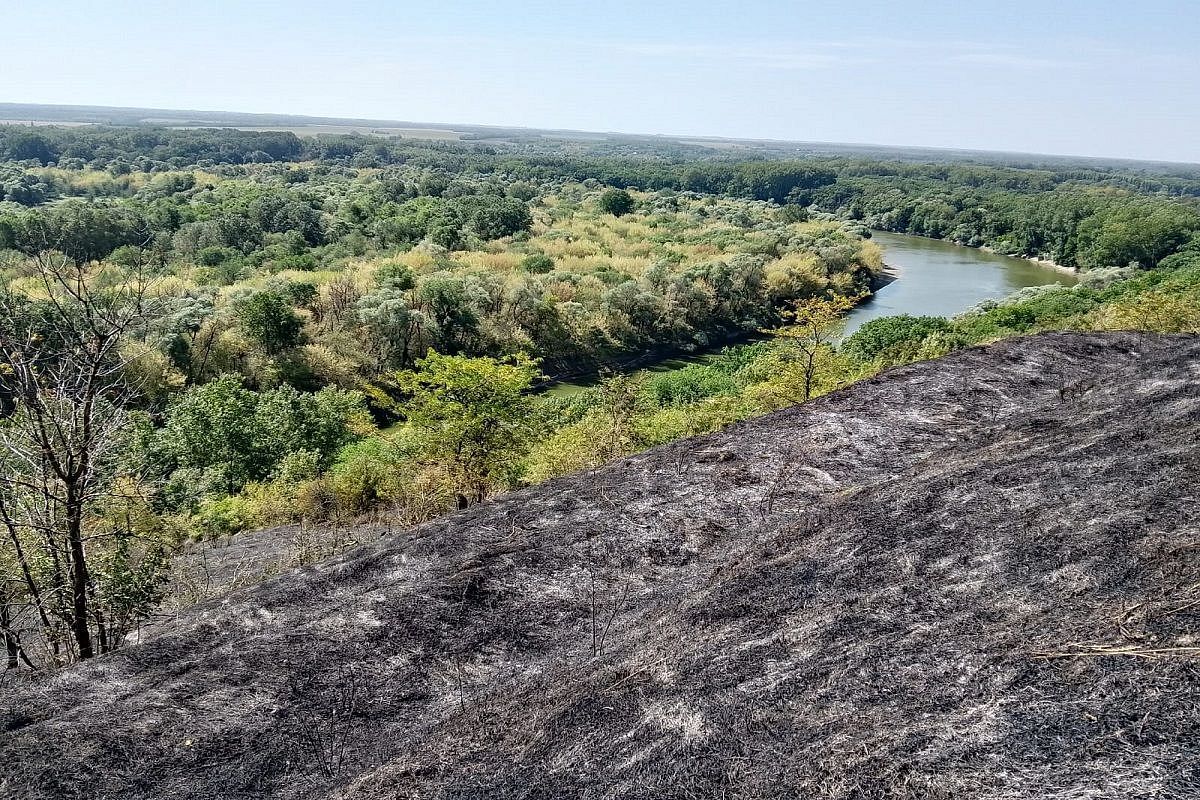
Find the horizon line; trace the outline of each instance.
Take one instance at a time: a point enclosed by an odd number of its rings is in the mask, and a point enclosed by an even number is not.
[[[220,115],[302,120],[313,126],[351,123],[381,127],[409,127],[417,129],[483,129],[499,131],[513,131],[690,140],[732,143],[833,146],[901,150],[921,150],[949,153],[1031,157],[1047,159],[1070,159],[1193,167],[1200,167],[1200,162],[1118,156],[1089,155],[917,144],[892,144],[876,142],[843,142],[823,140],[785,139],[769,137],[747,137],[684,133],[656,133],[610,130],[606,131],[556,127],[540,127],[522,124],[477,123],[440,121],[422,122],[407,120],[360,117],[342,117],[284,112],[238,111],[219,109],[168,108],[145,106],[118,106],[70,103],[48,103],[0,101],[0,125],[26,123],[50,126],[72,122],[87,125],[109,125],[115,127],[159,127],[170,128],[174,126],[146,122],[132,123],[97,122],[78,120],[46,120],[6,118],[1,115],[8,108],[19,107],[67,110],[75,109],[97,112],[160,112],[174,114]],[[202,128],[237,128],[246,126],[213,124],[188,126]]]

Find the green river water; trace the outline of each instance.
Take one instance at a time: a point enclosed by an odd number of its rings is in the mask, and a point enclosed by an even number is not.
[[[852,333],[869,320],[880,317],[904,314],[916,315],[955,316],[984,300],[1001,298],[1021,288],[1056,283],[1072,286],[1079,281],[1075,274],[1028,261],[926,238],[875,231],[872,239],[884,249],[884,262],[896,279],[878,290],[873,298],[854,309],[847,317],[845,334]],[[664,359],[640,369],[649,372],[663,372],[711,360],[715,353],[707,352]],[[596,376],[557,382],[547,392],[557,395],[570,395],[596,383]]]

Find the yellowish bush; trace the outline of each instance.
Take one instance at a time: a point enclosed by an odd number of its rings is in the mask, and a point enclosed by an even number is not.
[[[713,398],[691,405],[666,408],[635,420],[634,425],[639,442],[646,447],[662,444],[681,438],[712,432],[733,422],[747,417],[756,410],[742,398],[735,396]]]
[[[507,273],[517,271],[525,255],[515,252],[492,252],[472,251],[461,254],[455,258],[466,266],[501,273]]]
[[[126,363],[124,375],[129,384],[142,396],[153,401],[164,402],[173,393],[182,389],[186,378],[172,363],[168,357],[156,348],[137,341],[126,341],[121,349],[121,354]]]
[[[359,365],[352,360],[336,352],[324,344],[308,344],[300,347],[300,353],[306,367],[322,385],[334,385],[344,388],[355,388],[359,382]]]
[[[883,259],[883,249],[873,241],[865,240],[860,247],[860,260],[862,264],[870,269],[877,274],[882,272],[884,266]]]
[[[531,483],[539,483],[549,479],[582,470],[595,468],[606,462],[610,456],[606,443],[611,440],[610,426],[598,416],[589,416],[579,422],[559,429],[535,445],[529,456],[525,472],[525,479]]]
[[[1200,332],[1200,303],[1196,297],[1178,293],[1170,294],[1158,291],[1152,291],[1115,302],[1101,308],[1095,317],[1095,326],[1102,330],[1140,330],[1164,333],[1189,333]]]

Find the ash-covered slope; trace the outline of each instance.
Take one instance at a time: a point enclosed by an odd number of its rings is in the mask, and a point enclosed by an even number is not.
[[[453,798],[1186,798],[1200,796],[1200,451],[1200,339],[1117,334],[1040,336],[972,350],[888,373],[812,403],[499,499],[186,613],[149,642],[71,670],[0,704],[0,796],[16,798],[225,798],[260,797]]]

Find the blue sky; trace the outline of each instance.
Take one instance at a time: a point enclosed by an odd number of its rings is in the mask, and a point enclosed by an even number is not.
[[[6,54],[0,72],[0,101],[252,111],[655,133],[961,147],[1200,162],[1200,0],[1081,0],[921,2],[675,2],[500,2],[434,0],[418,3],[377,0],[128,2],[120,0],[1,0]]]

